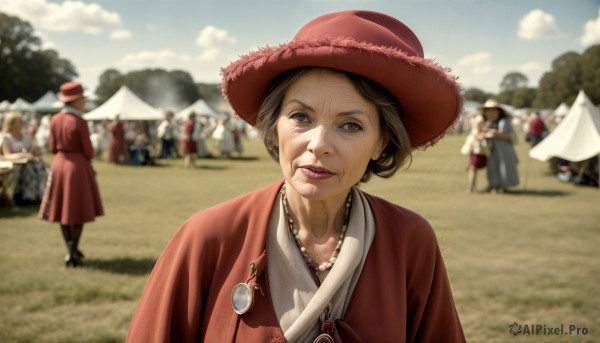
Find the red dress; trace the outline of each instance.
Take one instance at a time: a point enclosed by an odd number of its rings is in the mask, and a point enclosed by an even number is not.
[[[192,139],[195,127],[195,122],[191,120],[187,120],[184,125],[183,129],[183,133],[182,150],[184,154],[197,154],[197,144],[193,137]]]
[[[96,216],[103,215],[103,208],[95,176],[90,162],[94,155],[86,120],[75,114],[62,112],[54,115],[51,121],[49,144],[50,151],[56,155],[51,166],[51,172],[39,213],[40,218],[50,221],[59,222],[64,225],[82,224],[94,220]]]
[[[125,131],[122,122],[112,122],[110,128],[112,136],[110,140],[108,154],[108,161],[112,163],[123,163],[125,159],[126,154],[125,147]]]

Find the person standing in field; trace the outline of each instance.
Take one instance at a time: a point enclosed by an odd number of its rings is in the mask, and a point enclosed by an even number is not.
[[[500,104],[494,99],[488,99],[480,109],[485,119],[484,135],[490,147],[490,152],[487,162],[487,167],[488,191],[494,193],[503,193],[507,191],[509,187],[515,186],[519,184],[519,177],[517,168],[518,158],[514,146],[516,142],[516,135],[510,121],[510,114],[500,106]]]
[[[65,267],[77,267],[82,264],[84,255],[79,249],[79,245],[85,223],[94,221],[96,217],[104,214],[102,203],[94,171],[91,164],[94,154],[86,121],[82,117],[85,105],[85,100],[81,84],[76,82],[67,82],[60,86],[60,100],[66,105],[63,109],[52,117],[50,127],[49,149],[55,156],[51,165],[51,169],[39,213],[41,219],[53,222],[59,222],[62,233],[68,252],[64,260]]]
[[[477,190],[476,186],[477,176],[477,171],[486,167],[487,163],[487,155],[489,154],[489,150],[487,147],[487,142],[484,136],[483,129],[484,131],[484,121],[483,116],[479,113],[474,113],[469,116],[470,127],[470,132],[466,139],[464,144],[461,150],[461,154],[469,156],[469,162],[467,168],[468,180],[467,193],[475,193]]]
[[[529,123],[528,133],[528,137],[532,148],[541,142],[547,133],[547,129],[544,122],[541,117],[539,111],[532,112],[532,117]]]
[[[161,147],[159,157],[162,158],[172,158],[177,156],[177,153],[175,149],[175,125],[173,122],[174,113],[171,111],[166,111],[164,120],[159,124],[157,131],[157,135],[161,140]]]
[[[108,161],[112,163],[119,164],[124,164],[127,159],[127,153],[125,141],[125,130],[122,122],[120,119],[120,115],[116,115],[110,125],[111,137],[109,142],[108,157]]]
[[[182,139],[182,151],[184,155],[184,168],[191,169],[195,168],[195,162],[197,154],[197,144],[194,138],[195,126],[199,124],[196,123],[196,113],[192,111],[188,114],[188,119],[184,122],[183,127],[181,141]]]

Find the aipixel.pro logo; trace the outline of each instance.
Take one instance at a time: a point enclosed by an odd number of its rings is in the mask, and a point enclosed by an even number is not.
[[[588,335],[589,331],[587,327],[579,326],[572,324],[567,325],[563,324],[555,326],[543,324],[522,324],[514,322],[509,325],[509,333],[515,336],[520,335],[557,335],[555,336],[564,335]]]

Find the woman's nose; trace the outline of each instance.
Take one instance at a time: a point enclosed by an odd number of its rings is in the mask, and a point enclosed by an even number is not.
[[[309,137],[307,149],[312,153],[317,156],[322,155],[328,155],[332,153],[333,147],[332,136],[330,130],[322,126],[317,126],[308,132]]]

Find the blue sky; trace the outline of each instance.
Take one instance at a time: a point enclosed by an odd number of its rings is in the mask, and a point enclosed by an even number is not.
[[[265,45],[274,45],[289,41],[300,27],[314,17],[330,12],[352,9],[376,10],[394,16],[409,26],[421,40],[427,58],[431,58],[444,67],[452,68],[464,88],[475,87],[491,92],[498,92],[498,86],[506,72],[519,71],[529,77],[529,86],[536,86],[542,74],[550,69],[552,60],[568,51],[582,52],[591,45],[600,43],[600,0],[375,0],[371,1],[333,0],[127,0],[66,1],[45,0],[0,0],[0,11],[18,16],[30,22],[47,47],[52,47],[75,65],[85,86],[93,89],[98,83],[98,76],[109,67],[124,72],[146,68],[180,69],[188,71],[196,82],[220,82],[219,70],[240,55]]]

